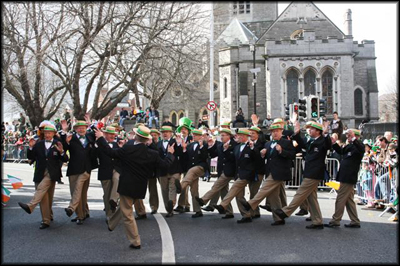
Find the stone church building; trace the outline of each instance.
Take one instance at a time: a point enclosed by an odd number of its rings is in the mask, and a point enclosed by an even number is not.
[[[214,99],[217,103],[216,122],[234,120],[237,109],[241,107],[247,120],[249,119],[255,108],[262,121],[268,114],[272,118],[285,117],[285,106],[311,94],[327,100],[327,118],[331,118],[335,110],[348,127],[356,127],[364,119],[379,120],[377,79],[375,61],[375,42],[370,40],[364,40],[359,43],[353,40],[351,10],[349,9],[344,15],[344,32],[339,28],[312,2],[293,2],[278,16],[278,2],[260,2],[241,1],[214,3],[214,41],[216,39],[214,63]],[[168,118],[176,124],[180,117],[187,116],[197,123],[198,119],[209,113],[205,107],[209,99],[209,72],[204,73],[194,73],[188,80],[188,88],[176,88],[163,98],[159,108],[160,115]],[[255,79],[252,69],[258,69]],[[254,91],[256,91],[256,104],[254,104]]]

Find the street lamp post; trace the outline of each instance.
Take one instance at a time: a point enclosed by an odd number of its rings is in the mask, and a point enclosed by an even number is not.
[[[256,86],[257,74],[254,70],[253,75],[253,81],[254,97],[254,114],[257,114],[256,107]],[[256,67],[256,60],[255,62],[256,55],[256,51],[255,42],[256,41],[252,40],[250,42],[250,50],[253,54],[253,69],[257,68]]]

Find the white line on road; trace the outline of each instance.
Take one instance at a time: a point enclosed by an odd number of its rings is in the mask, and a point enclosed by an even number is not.
[[[162,243],[162,264],[174,264],[176,263],[175,259],[175,255],[174,244],[171,232],[169,227],[164,218],[161,214],[157,213],[154,216],[158,224],[160,231]],[[144,204],[147,210],[151,211],[149,204]]]

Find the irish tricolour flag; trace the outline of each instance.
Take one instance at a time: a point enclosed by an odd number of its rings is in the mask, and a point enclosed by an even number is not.
[[[23,185],[22,180],[18,178],[13,176],[7,175],[8,178],[13,188],[16,189],[21,188]]]
[[[11,192],[6,188],[3,185],[2,188],[2,202],[5,203],[9,201]]]

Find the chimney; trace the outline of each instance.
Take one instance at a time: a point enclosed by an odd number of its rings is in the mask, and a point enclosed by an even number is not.
[[[352,13],[351,9],[348,9],[346,12],[344,17],[345,17],[344,25],[345,27],[345,34],[351,37],[352,37],[353,33],[352,35]]]

